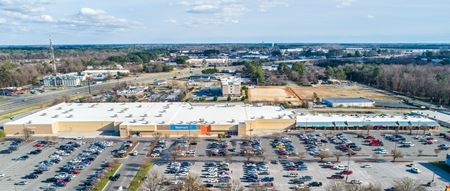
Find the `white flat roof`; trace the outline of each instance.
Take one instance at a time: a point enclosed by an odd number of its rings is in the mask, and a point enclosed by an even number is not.
[[[407,125],[415,126],[426,125],[437,125],[436,121],[424,117],[418,116],[407,116],[377,115],[328,115],[322,114],[320,115],[305,115],[297,116],[296,119],[297,124],[307,125],[308,124],[313,125],[313,124],[328,126],[332,123],[345,123],[354,125],[358,126],[371,125],[377,125],[394,126],[398,125],[402,126]]]
[[[228,106],[224,104],[220,105],[192,105],[188,103],[172,102],[159,102],[155,103],[62,103],[17,120],[7,123],[8,124],[51,124],[55,122],[78,122],[101,121],[108,121],[121,122],[126,125],[161,124],[236,124],[253,119],[275,119],[282,118],[289,119],[291,114],[293,114],[292,110],[286,110],[277,106],[265,106],[239,105]]]

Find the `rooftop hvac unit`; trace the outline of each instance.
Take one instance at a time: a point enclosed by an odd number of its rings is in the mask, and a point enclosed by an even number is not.
[[[215,121],[212,121],[211,124],[215,124]]]
[[[179,124],[183,124],[183,121],[180,121]]]
[[[148,121],[144,121],[143,124],[148,124]]]
[[[88,107],[91,108],[92,108],[96,105],[94,104],[93,104]]]
[[[27,124],[31,124],[33,122],[31,120],[27,122]]]
[[[119,115],[115,114],[110,116],[112,117],[113,118],[114,118],[118,116]]]
[[[199,118],[200,123],[201,122],[204,122],[206,120],[203,118]]]
[[[125,103],[121,103],[120,105],[125,105]]]
[[[52,116],[52,118],[57,118],[58,116],[59,115],[56,115]]]
[[[133,117],[132,113],[131,115],[130,113],[129,115],[125,117],[129,118]]]
[[[166,121],[161,121],[160,124],[164,124],[165,122]]]
[[[129,109],[127,108],[123,108],[124,111],[127,111]]]
[[[162,117],[162,114],[158,114],[154,117]]]
[[[46,116],[48,114],[45,113],[43,113],[39,116]]]
[[[143,105],[138,105],[137,108],[141,108],[142,106]]]
[[[148,115],[147,114],[143,114],[143,115],[140,116],[142,117],[147,117]]]
[[[130,123],[136,123],[136,120],[131,120]]]
[[[69,115],[65,117],[69,118],[72,118],[74,116],[72,115]]]
[[[63,108],[61,107],[57,107],[56,110],[61,110]]]
[[[139,121],[144,121],[146,119],[144,118],[140,118]]]
[[[113,111],[115,109],[113,108],[109,108],[108,111]]]
[[[233,123],[237,120],[233,119],[232,118],[231,123]]]
[[[118,111],[118,113],[123,113],[124,111],[125,110],[122,110]]]
[[[166,111],[167,110],[164,110],[160,111],[160,113],[165,113]]]

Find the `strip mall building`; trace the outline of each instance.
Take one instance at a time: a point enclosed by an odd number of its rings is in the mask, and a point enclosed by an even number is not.
[[[303,115],[292,110],[288,110],[277,106],[247,105],[229,105],[225,104],[219,105],[210,104],[198,105],[193,105],[189,103],[174,103],[163,102],[159,103],[62,103],[20,119],[5,124],[4,129],[7,136],[20,136],[27,132],[41,136],[61,136],[66,133],[78,133],[105,132],[122,137],[128,137],[132,135],[150,136],[156,133],[163,135],[215,135],[221,133],[228,133],[241,136],[255,134],[261,135],[279,132],[289,128],[331,128],[336,126],[350,128],[354,126],[365,126],[370,125],[384,127],[421,127],[425,126],[432,128],[439,126],[435,121],[427,118],[415,116],[377,116],[323,115]]]

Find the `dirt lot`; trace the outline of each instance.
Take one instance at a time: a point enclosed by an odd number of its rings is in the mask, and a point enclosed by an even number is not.
[[[248,90],[249,101],[252,102],[269,102],[273,103],[290,102],[294,104],[297,103],[301,103],[301,101],[288,87],[284,87],[280,86],[281,87],[271,86],[267,86],[263,87],[260,87],[252,88]]]
[[[309,87],[292,87],[292,89],[301,99],[305,99],[309,100],[313,99],[314,91],[321,98],[325,98],[336,97],[340,98],[351,97],[362,97],[374,100],[381,101],[399,101],[398,98],[393,97],[371,89],[356,85],[345,86],[333,85],[319,85],[321,86]]]

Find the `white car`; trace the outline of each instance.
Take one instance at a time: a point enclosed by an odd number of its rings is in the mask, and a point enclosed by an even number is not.
[[[218,183],[218,179],[211,178],[206,181],[209,183]]]
[[[138,155],[138,151],[133,151],[133,152],[129,154],[132,156],[137,156]]]
[[[334,170],[345,170],[345,166],[341,165],[336,165],[331,168]]]
[[[6,174],[2,173],[1,172],[0,177],[5,177],[5,175]]]
[[[413,168],[410,169],[410,172],[418,174],[421,172],[418,168],[413,167]]]
[[[378,150],[380,151],[375,151],[376,154],[386,154],[388,153],[384,150]]]

